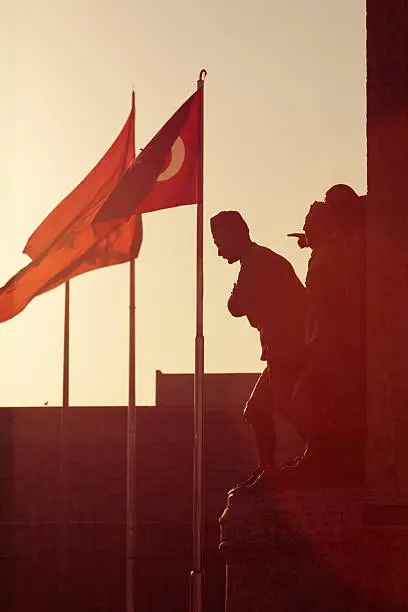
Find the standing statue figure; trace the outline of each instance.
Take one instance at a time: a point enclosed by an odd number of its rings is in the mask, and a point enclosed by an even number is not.
[[[347,341],[349,353],[348,359],[352,358],[354,364],[353,369],[361,370],[365,365],[365,333],[366,301],[366,196],[358,196],[351,187],[344,185],[335,185],[327,191],[325,200],[329,213],[333,230],[333,235],[341,257],[343,273],[345,280],[347,323]]]
[[[304,225],[305,239],[299,246],[308,245],[312,250],[306,281],[306,315],[305,338],[307,353],[305,365],[295,385],[292,408],[294,420],[308,440],[308,451],[306,459],[297,474],[298,479],[317,484],[361,481],[363,466],[364,405],[365,295],[364,265],[365,259],[364,208],[362,200],[348,185],[336,185],[327,191],[324,202],[316,202],[311,206]]]
[[[233,317],[246,316],[251,326],[259,330],[262,351],[261,358],[267,365],[257,382],[246,404],[244,414],[253,431],[259,457],[259,466],[249,478],[235,487],[231,492],[236,492],[243,488],[260,486],[270,481],[275,471],[275,460],[276,442],[273,418],[274,410],[286,416],[289,412],[293,387],[303,358],[305,291],[292,266],[285,258],[271,250],[252,241],[247,224],[237,211],[222,211],[211,219],[211,231],[219,255],[231,264],[239,261],[241,265],[238,277],[228,301],[228,309]]]
[[[342,271],[345,294],[344,298],[345,326],[343,374],[342,380],[343,386],[342,392],[338,395],[334,413],[335,426],[340,432],[338,444],[338,456],[343,454],[344,444],[348,444],[347,461],[338,471],[347,482],[361,483],[364,479],[366,415],[366,208],[367,200],[366,196],[358,196],[354,190],[347,185],[338,184],[331,187],[326,193],[325,199],[333,229],[334,238],[341,258],[337,267]]]

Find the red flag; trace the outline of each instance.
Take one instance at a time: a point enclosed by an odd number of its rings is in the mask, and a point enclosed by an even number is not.
[[[134,95],[131,112],[125,125],[119,135],[105,155],[87,176],[48,216],[32,235],[23,250],[32,257],[33,261],[11,278],[5,286],[0,289],[0,322],[11,318],[23,310],[35,296],[58,286],[73,277],[91,270],[124,262],[138,255],[142,238],[141,215],[135,215],[114,232],[99,240],[92,231],[91,222],[94,216],[134,159]]]
[[[96,242],[83,256],[78,258],[58,275],[54,277],[39,290],[36,295],[42,294],[55,288],[65,281],[74,277],[99,268],[112,266],[129,261],[130,259],[137,258],[140,250],[143,234],[141,215],[137,214],[131,217],[127,222],[119,227],[112,230],[107,237]]]
[[[135,212],[142,213],[168,208],[197,203],[198,199],[198,176],[200,152],[202,146],[200,130],[200,121],[202,109],[202,92],[200,88],[184,103],[142,151],[123,177],[94,218],[92,226],[96,234],[102,237],[113,227],[119,226]]]
[[[135,114],[134,95],[133,93],[131,112],[122,130],[107,152],[92,170],[72,192],[56,206],[30,237],[23,251],[33,260],[61,246],[61,242],[74,244],[76,236],[89,226],[91,220],[102,205],[112,190],[134,160],[135,155],[134,134]]]

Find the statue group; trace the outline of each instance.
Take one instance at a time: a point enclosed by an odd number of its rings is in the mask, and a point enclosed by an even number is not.
[[[260,462],[249,478],[231,489],[230,495],[244,495],[260,492],[267,488],[358,485],[364,477],[365,413],[365,290],[365,219],[366,197],[357,195],[348,185],[335,185],[326,192],[324,202],[313,202],[305,219],[303,231],[287,235],[297,238],[299,247],[311,249],[305,286],[301,283],[292,266],[284,257],[252,240],[247,224],[237,211],[222,211],[211,219],[211,231],[219,256],[231,263],[240,261],[240,271],[228,301],[228,309],[233,317],[246,316],[250,325],[259,331],[262,352],[260,359],[267,363],[245,406],[244,415],[253,432]],[[274,417],[277,411],[293,424],[304,439],[304,452],[283,465],[277,463]]]

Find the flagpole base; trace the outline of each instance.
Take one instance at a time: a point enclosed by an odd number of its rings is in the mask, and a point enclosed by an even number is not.
[[[202,610],[203,595],[204,575],[204,571],[194,570],[190,574],[190,612],[201,612]]]

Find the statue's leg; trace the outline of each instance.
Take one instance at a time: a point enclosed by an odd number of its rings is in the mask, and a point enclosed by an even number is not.
[[[246,404],[244,412],[244,416],[252,431],[255,441],[259,460],[259,464],[255,471],[244,481],[236,485],[229,493],[233,493],[252,484],[268,466],[273,466],[275,462],[276,446],[276,439],[274,422],[273,418],[274,410],[274,396],[271,387],[271,381],[269,369],[267,366],[258,379]]]
[[[273,418],[274,410],[276,409],[275,400],[272,384],[270,368],[267,366],[259,378],[245,407],[244,415],[253,432],[258,452],[259,459],[261,467],[273,466],[275,462],[276,442],[275,428]]]

